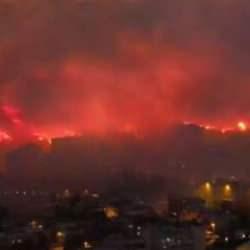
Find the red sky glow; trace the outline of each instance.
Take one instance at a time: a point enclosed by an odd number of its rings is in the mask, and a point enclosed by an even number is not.
[[[154,135],[174,124],[189,122],[199,124],[207,129],[215,129],[223,131],[238,130],[243,132],[247,130],[250,122],[250,100],[249,67],[250,39],[246,24],[250,21],[250,2],[242,0],[234,1],[197,0],[183,1],[162,0],[76,1],[63,0],[49,1],[28,0],[24,2],[0,0],[0,50],[0,142],[25,142],[35,140],[44,140],[49,141],[54,137],[94,134],[101,135],[112,132],[122,132],[140,135]]]

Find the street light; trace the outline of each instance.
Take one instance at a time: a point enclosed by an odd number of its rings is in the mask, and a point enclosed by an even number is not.
[[[231,186],[228,184],[226,184],[224,188],[226,190],[224,191],[228,193],[229,192],[231,192]]]
[[[211,189],[212,187],[210,182],[206,182],[205,185],[206,192],[207,191],[211,191]]]

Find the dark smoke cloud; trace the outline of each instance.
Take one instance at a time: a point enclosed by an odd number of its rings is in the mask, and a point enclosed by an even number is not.
[[[116,1],[106,0],[28,0],[24,1],[10,0],[0,0],[0,82],[2,103],[18,107],[22,111],[24,119],[36,127],[43,129],[70,128],[78,130],[106,130],[121,127],[125,129],[142,128],[148,130],[165,127],[167,123],[178,120],[194,120],[198,122],[211,122],[217,124],[231,123],[238,119],[248,119],[250,107],[249,63],[250,45],[250,36],[247,25],[250,21],[250,4],[248,0],[191,0],[187,1],[159,0],[120,0]]]

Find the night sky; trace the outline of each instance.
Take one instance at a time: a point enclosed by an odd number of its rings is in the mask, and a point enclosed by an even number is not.
[[[135,0],[0,0],[0,103],[1,107],[0,118],[1,129],[13,138],[26,138],[36,134],[55,136],[78,133],[104,133],[111,131],[141,132],[148,134],[164,129],[171,123],[189,121],[221,127],[226,126],[234,126],[240,119],[250,123],[250,70],[250,35],[249,31],[250,15],[250,0]]]

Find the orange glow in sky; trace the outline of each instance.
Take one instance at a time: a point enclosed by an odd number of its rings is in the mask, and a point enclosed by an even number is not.
[[[4,131],[0,131],[0,143],[5,142],[11,142],[13,139],[8,133]]]
[[[245,131],[249,128],[248,127],[246,123],[242,121],[240,121],[240,123],[239,121],[237,125],[239,129],[239,130],[244,132]]]

